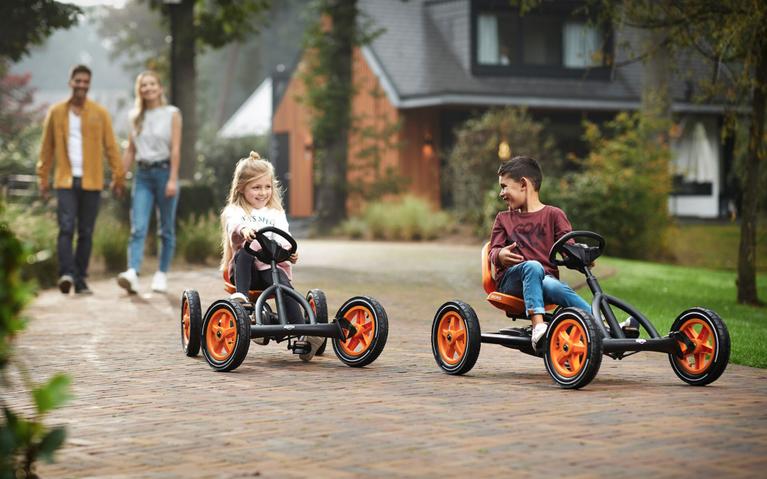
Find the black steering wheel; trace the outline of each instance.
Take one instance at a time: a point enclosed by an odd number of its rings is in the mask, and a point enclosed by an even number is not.
[[[253,250],[250,246],[250,241],[246,241],[244,248],[246,252],[256,257],[261,261],[265,263],[269,263],[273,260],[278,263],[288,260],[297,250],[297,243],[291,235],[281,229],[271,226],[267,226],[256,231],[256,236],[255,240],[261,245],[262,249],[258,251]],[[266,236],[266,233],[272,233],[285,239],[290,245],[290,249],[286,249],[279,243],[273,239]]]
[[[549,256],[549,261],[554,264],[583,272],[585,272],[585,267],[590,265],[604,252],[605,242],[604,238],[599,234],[589,231],[571,231],[558,239],[551,248]],[[580,243],[567,243],[573,238],[587,238],[596,240],[597,244],[596,246]],[[563,260],[556,260],[557,252],[561,255]]]

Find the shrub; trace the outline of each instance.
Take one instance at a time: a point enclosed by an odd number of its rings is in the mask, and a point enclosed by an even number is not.
[[[19,316],[30,298],[31,287],[22,277],[22,269],[28,261],[30,253],[16,237],[5,222],[0,220],[0,385],[0,407],[2,414],[0,425],[0,476],[5,477],[36,477],[35,464],[40,459],[52,461],[54,453],[65,442],[66,430],[63,426],[48,428],[43,421],[46,414],[61,405],[70,398],[70,379],[67,375],[57,374],[44,384],[36,384],[31,381],[29,372],[22,362],[12,356],[14,338],[25,329],[26,322]],[[34,416],[30,419],[13,411],[3,398],[7,397],[4,389],[13,386],[15,382],[20,382],[23,389],[29,391],[35,408]],[[17,374],[11,375],[6,372],[11,367],[15,367]]]
[[[184,220],[180,220],[177,230],[177,253],[182,255],[185,260],[190,263],[201,264],[206,264],[209,258],[219,259],[222,253],[220,243],[221,233],[220,220],[215,214],[211,213],[206,215],[194,216]]]
[[[130,234],[130,227],[124,222],[112,214],[111,209],[104,209],[100,214],[96,224],[93,239],[93,249],[94,253],[103,259],[106,271],[111,272],[123,271],[127,265],[127,251]]]
[[[470,119],[456,131],[456,143],[448,158],[448,167],[442,187],[453,194],[453,208],[460,219],[480,228],[484,224],[483,207],[485,200],[483,193],[492,188],[497,189],[497,170],[501,163],[498,153],[502,140],[509,144],[511,156],[528,155],[538,160],[547,176],[552,175],[556,176],[562,168],[563,161],[554,146],[553,139],[544,133],[544,125],[531,119],[525,109],[508,107],[501,109],[491,109],[478,118]]]
[[[24,250],[27,255],[21,271],[22,279],[34,281],[39,287],[44,288],[54,286],[58,278],[58,259],[55,251],[57,242],[58,230],[56,216],[52,209],[47,209],[37,203],[25,206],[14,204],[9,204],[0,217],[0,221],[7,223],[24,246]]]
[[[588,157],[583,160],[582,172],[567,174],[560,181],[544,182],[541,198],[546,203],[555,204],[565,210],[574,229],[595,231],[606,238],[606,254],[630,258],[656,259],[667,256],[666,236],[670,222],[667,203],[671,185],[669,171],[669,149],[667,143],[658,137],[659,125],[634,114],[621,113],[613,120],[605,124],[604,130],[587,122],[585,137],[591,148]]]
[[[425,200],[408,195],[398,200],[370,203],[360,217],[353,217],[342,224],[339,231],[343,234],[356,239],[362,238],[411,241],[435,239],[453,228],[453,221],[446,212],[435,212]]]

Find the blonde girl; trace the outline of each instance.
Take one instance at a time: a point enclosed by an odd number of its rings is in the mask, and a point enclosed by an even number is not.
[[[144,71],[137,76],[135,84],[135,107],[131,113],[132,130],[128,147],[124,152],[123,163],[127,172],[135,161],[136,165],[131,202],[131,232],[128,249],[128,269],[118,276],[118,284],[134,295],[138,288],[138,276],[143,260],[145,241],[150,219],[156,207],[159,211],[159,235],[162,239],[158,269],[153,278],[151,285],[152,290],[163,293],[167,291],[167,274],[175,247],[175,216],[178,197],[178,175],[180,160],[182,120],[180,111],[174,106],[168,105],[159,76],[153,71]]]
[[[246,242],[254,241],[256,231],[267,226],[273,226],[289,233],[289,226],[282,204],[280,186],[271,163],[261,158],[257,152],[251,152],[249,157],[239,160],[235,169],[227,204],[221,214],[223,255],[221,265],[222,270],[227,270],[236,288],[230,299],[242,302],[247,301],[247,290],[262,290],[272,284],[271,265],[262,262],[250,254],[243,248]],[[298,254],[293,254],[289,260],[278,264],[278,273],[281,283],[289,286],[292,279],[291,263],[298,261]],[[303,315],[298,305],[292,299],[287,301],[286,308],[289,322],[304,323]],[[261,247],[255,242],[251,246],[256,250]],[[282,239],[275,237],[278,242]]]

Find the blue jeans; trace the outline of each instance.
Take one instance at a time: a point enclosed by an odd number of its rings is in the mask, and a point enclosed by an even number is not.
[[[566,307],[577,307],[591,313],[591,306],[567,285],[550,275],[546,275],[543,266],[537,261],[524,261],[506,270],[498,283],[497,292],[523,297],[528,317],[534,314],[545,314],[545,304],[555,304]]]
[[[132,194],[131,221],[131,233],[128,248],[128,267],[134,269],[139,272],[142,264],[146,237],[151,215],[157,206],[159,213],[159,228],[162,241],[160,250],[159,271],[167,272],[174,254],[175,244],[175,215],[178,198],[178,194],[172,197],[165,197],[165,189],[170,173],[169,168],[156,168],[146,169],[136,168]]]

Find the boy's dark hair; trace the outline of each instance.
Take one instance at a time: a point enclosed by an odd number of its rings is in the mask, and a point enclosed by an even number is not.
[[[76,74],[80,73],[84,73],[88,74],[88,76],[92,78],[92,74],[91,70],[87,66],[82,64],[78,64],[71,68],[69,80],[73,79]]]
[[[533,185],[535,191],[539,191],[542,183],[543,175],[539,164],[534,158],[526,156],[516,156],[500,166],[497,172],[498,176],[508,176],[519,183],[523,177],[528,179]]]

